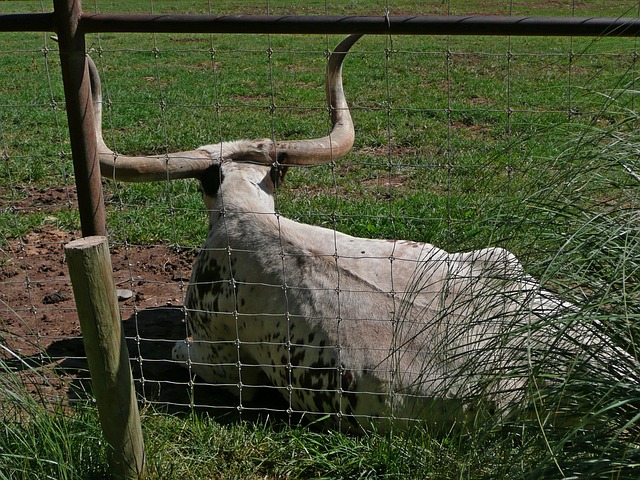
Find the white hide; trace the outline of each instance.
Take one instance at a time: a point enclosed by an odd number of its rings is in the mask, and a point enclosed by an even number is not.
[[[435,424],[469,421],[479,404],[501,411],[520,399],[536,355],[557,332],[549,328],[549,318],[560,318],[574,308],[556,299],[525,272],[516,258],[504,249],[492,248],[463,253],[448,253],[432,245],[408,241],[377,240],[357,238],[328,229],[295,222],[275,213],[270,166],[221,160],[222,183],[217,196],[204,199],[210,209],[210,232],[194,267],[186,301],[192,340],[178,343],[173,354],[178,360],[190,360],[193,370],[208,382],[226,385],[244,401],[255,399],[260,387],[280,392],[293,411],[331,413],[338,419],[351,418],[364,429],[370,421],[383,430],[389,423],[375,418],[393,417],[398,424],[404,419],[425,419]],[[221,145],[205,148],[217,151],[227,149]]]

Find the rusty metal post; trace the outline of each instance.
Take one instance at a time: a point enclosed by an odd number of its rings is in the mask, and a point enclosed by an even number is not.
[[[81,0],[54,0],[54,9],[59,45],[67,114],[76,184],[82,232],[82,236],[106,235],[106,219],[99,164],[97,154],[92,102],[90,92],[90,81],[86,64],[85,41],[84,35],[78,28],[82,13]]]

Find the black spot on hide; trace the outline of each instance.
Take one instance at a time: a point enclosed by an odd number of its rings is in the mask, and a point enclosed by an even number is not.
[[[214,300],[212,306],[213,312],[219,312],[219,296],[215,295]]]
[[[344,368],[342,375],[341,382],[341,386],[344,393],[351,407],[346,412],[352,414],[354,410],[357,406],[358,398],[356,392],[356,384],[354,376],[352,371]]]
[[[196,298],[201,299],[210,293],[213,297],[213,302],[212,307],[214,312],[219,312],[218,299],[223,285],[220,274],[220,266],[215,262],[207,262],[205,258],[197,262],[196,261],[194,280],[195,280]],[[203,307],[200,305],[195,305],[196,310]]]
[[[200,179],[201,184],[205,195],[212,197],[216,196],[223,181],[224,177],[221,170],[220,165],[211,165],[203,174]]]
[[[304,361],[306,354],[305,349],[303,348],[296,348],[298,349],[294,349],[291,355],[291,358],[290,362],[293,366],[297,366],[301,365]]]
[[[331,400],[331,396],[325,393],[323,394],[318,393],[313,396],[314,406],[315,404],[315,410],[319,412],[325,412],[328,410],[328,406]]]

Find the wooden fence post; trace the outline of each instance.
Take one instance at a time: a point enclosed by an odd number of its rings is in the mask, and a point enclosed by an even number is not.
[[[105,438],[110,447],[109,460],[110,472],[113,478],[141,478],[144,473],[145,452],[138,408],[125,338],[122,328],[107,238],[102,236],[90,236],[70,242],[64,247],[91,376],[93,389]]]

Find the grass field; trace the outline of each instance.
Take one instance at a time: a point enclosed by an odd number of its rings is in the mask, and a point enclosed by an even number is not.
[[[610,336],[634,357],[640,311],[640,174],[637,96],[638,82],[638,40],[626,38],[389,37],[373,36],[362,38],[344,63],[344,83],[357,131],[353,151],[335,166],[291,169],[276,201],[282,215],[364,237],[409,239],[433,243],[452,251],[500,245],[516,253],[530,271],[550,289],[597,316]],[[150,478],[636,478],[640,457],[639,387],[624,378],[614,385],[578,375],[563,391],[580,418],[572,427],[556,428],[546,418],[522,419],[499,429],[490,424],[472,433],[431,436],[427,430],[359,437],[259,422],[222,422],[202,415],[173,416],[150,407],[142,411]],[[236,138],[269,137],[287,139],[323,136],[329,130],[322,84],[327,52],[341,40],[339,36],[136,34],[89,35],[87,45],[100,70],[106,97],[105,138],[113,149],[128,153],[163,153]],[[57,47],[47,34],[0,34],[0,249],[45,224],[70,232],[79,230],[79,219],[72,198],[46,209],[14,207],[28,199],[28,186],[43,192],[60,185],[74,184]],[[34,400],[8,372],[0,384],[0,403],[11,405],[0,428],[0,478],[102,478],[107,468],[96,413],[92,408],[58,410]],[[199,246],[206,236],[206,214],[193,181],[141,185],[105,183],[111,244]],[[265,4],[228,1],[115,2],[96,0],[84,4],[85,11],[105,13],[383,14],[388,2],[270,1]],[[638,1],[547,2],[398,0],[387,5],[392,14],[489,14],[636,17],[640,12]],[[50,11],[50,2],[0,1],[0,14]],[[555,405],[556,397],[539,400]]]

